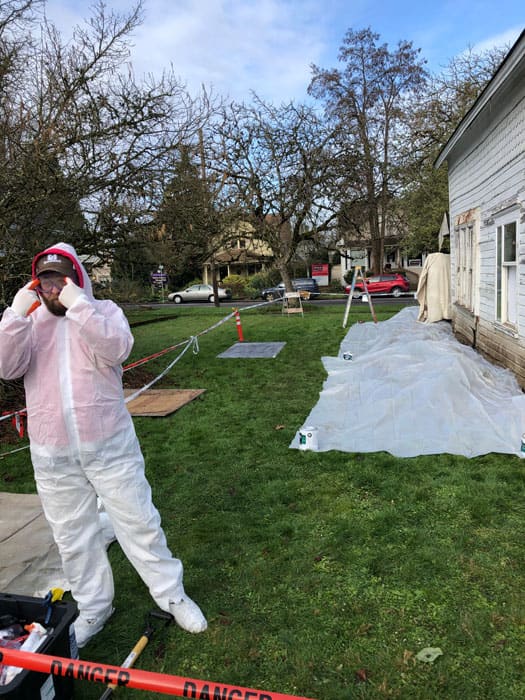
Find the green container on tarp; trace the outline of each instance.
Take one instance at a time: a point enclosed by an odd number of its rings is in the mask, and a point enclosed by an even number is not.
[[[10,594],[0,594],[0,615],[11,615],[19,620],[24,624],[38,622],[51,630],[38,651],[40,653],[69,658],[72,658],[71,626],[78,615],[76,603],[64,601],[57,601],[52,604],[52,611],[48,624],[44,624],[48,608],[44,603],[44,599]],[[0,698],[12,700],[72,700],[74,691],[72,679],[22,669],[9,684],[0,685]],[[77,657],[76,644],[73,640],[74,653]]]

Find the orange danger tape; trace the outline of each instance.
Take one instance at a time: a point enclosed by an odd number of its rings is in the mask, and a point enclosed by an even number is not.
[[[307,698],[194,679],[91,662],[4,648],[0,648],[0,663],[11,665],[38,672],[56,675],[62,677],[140,689],[197,700],[212,700],[217,697],[223,700],[313,700]]]

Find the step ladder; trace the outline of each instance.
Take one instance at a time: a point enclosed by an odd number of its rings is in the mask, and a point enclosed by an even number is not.
[[[377,323],[377,319],[370,294],[367,287],[366,280],[362,272],[361,266],[355,266],[351,286],[345,310],[344,318],[342,327],[345,328],[347,323],[353,297],[356,281],[360,280],[363,286],[364,291],[364,295],[366,295],[373,321]]]

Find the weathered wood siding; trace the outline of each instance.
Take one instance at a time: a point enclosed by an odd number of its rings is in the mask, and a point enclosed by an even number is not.
[[[453,309],[454,316],[453,321],[454,333],[460,342],[476,348],[481,354],[494,363],[509,369],[514,373],[521,387],[525,390],[525,340],[512,334],[497,326],[474,315],[457,304]]]
[[[457,148],[449,159],[449,183],[451,234],[451,276],[454,332],[460,340],[479,349],[489,359],[514,371],[521,385],[525,389],[525,83],[513,84],[511,94],[501,96],[469,131],[462,148]],[[509,329],[496,322],[496,230],[495,217],[508,210],[515,210],[518,220],[518,316],[516,329]],[[457,285],[458,287],[454,224],[468,213],[475,212],[478,238],[476,253],[476,274],[479,286],[473,311],[469,311],[458,305]]]

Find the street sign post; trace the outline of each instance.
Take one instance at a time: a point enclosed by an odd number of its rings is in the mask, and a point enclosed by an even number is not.
[[[168,280],[168,275],[164,271],[164,266],[159,264],[157,271],[150,274],[151,282],[154,287],[161,289],[162,302],[164,302],[164,290]]]

